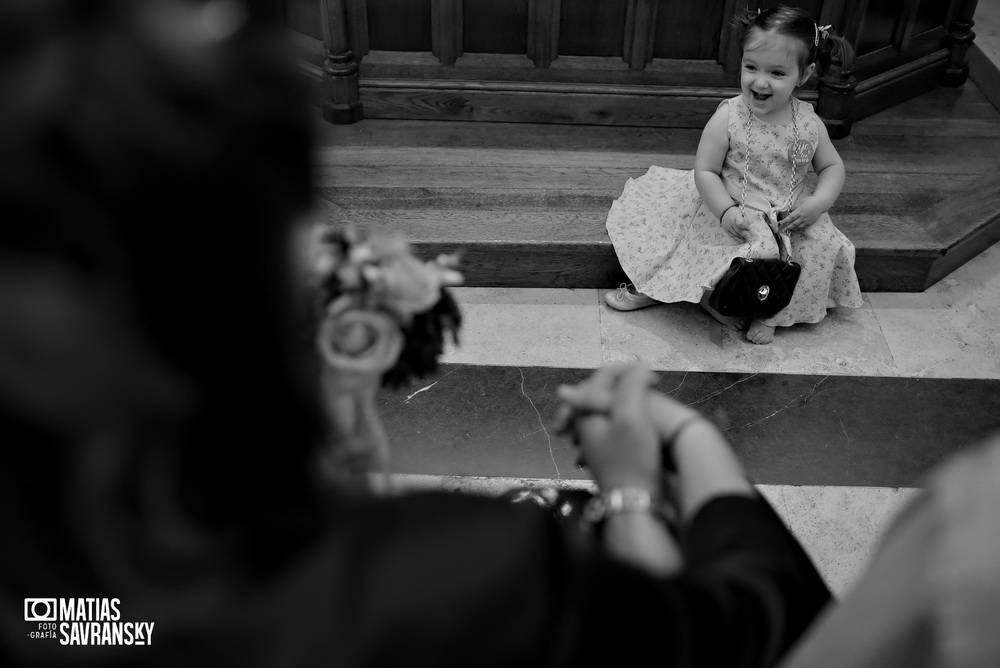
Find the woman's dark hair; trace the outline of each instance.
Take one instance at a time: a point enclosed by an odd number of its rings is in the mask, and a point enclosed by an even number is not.
[[[97,544],[96,524],[109,519],[89,510],[117,508],[116,526],[126,528],[134,552],[169,564],[168,552],[137,529],[147,525],[143,501],[169,487],[172,504],[206,536],[222,537],[247,568],[267,568],[312,530],[317,491],[307,484],[324,428],[304,351],[297,359],[292,274],[287,267],[289,227],[310,205],[314,119],[281,30],[237,0],[45,0],[0,2],[0,255],[58,267],[84,295],[112,285],[106,318],[149,350],[157,365],[183,384],[188,404],[181,415],[162,416],[113,432],[118,445],[61,431],[40,420],[32,422],[0,401],[4,438],[0,463],[0,485],[11,498],[33,499],[40,488],[46,492],[25,518],[9,505],[0,518],[19,545],[53,535],[68,560],[81,542]],[[84,392],[113,394],[122,378],[137,387],[149,386],[148,369],[121,362],[127,356],[108,351],[119,367],[94,375]],[[102,475],[86,477],[87,458]],[[125,416],[139,400],[133,396],[121,412]],[[91,354],[79,338],[80,356]]]
[[[824,28],[818,25],[809,13],[802,9],[793,7],[779,6],[756,12],[746,10],[734,16],[733,25],[742,33],[741,45],[744,50],[749,47],[755,35],[772,32],[792,38],[801,43],[798,67],[803,70],[811,64],[816,63],[816,76],[821,77],[833,71],[852,71],[854,64],[854,49],[843,37],[836,35],[832,27]]]

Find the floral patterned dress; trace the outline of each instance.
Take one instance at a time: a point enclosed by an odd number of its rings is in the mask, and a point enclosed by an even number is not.
[[[621,196],[613,203],[605,223],[621,265],[638,291],[663,302],[699,302],[705,290],[712,289],[735,257],[778,258],[778,248],[772,233],[778,209],[792,209],[798,200],[808,195],[804,182],[818,143],[820,120],[811,106],[793,98],[794,122],[784,125],[766,123],[754,116],[750,132],[751,149],[746,184],[746,214],[751,225],[749,242],[730,236],[702,200],[694,183],[694,172],[653,166],[640,178],[629,179]],[[790,305],[762,323],[773,326],[820,322],[825,317],[828,298],[840,306],[861,307],[862,295],[854,269],[855,247],[834,225],[826,212],[812,226],[783,237],[793,257],[803,267]],[[722,180],[735,202],[741,203],[747,152],[749,110],[741,95],[722,102],[729,107],[729,147],[722,171]],[[808,160],[793,166],[788,151],[796,137],[809,143]]]

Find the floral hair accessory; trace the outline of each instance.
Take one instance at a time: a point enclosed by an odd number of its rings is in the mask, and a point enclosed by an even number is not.
[[[829,31],[832,27],[832,25],[819,26],[818,24],[814,24],[815,37],[814,38],[814,46],[818,46],[821,39],[825,40],[829,38]]]
[[[377,373],[383,384],[400,385],[435,371],[447,335],[456,343],[461,315],[447,288],[462,284],[463,277],[456,269],[457,257],[442,255],[431,261],[422,261],[413,256],[404,235],[375,232],[364,234],[352,227],[337,229],[317,228],[310,259],[311,269],[319,290],[319,325],[317,343],[324,360],[337,377],[337,384],[347,391]]]

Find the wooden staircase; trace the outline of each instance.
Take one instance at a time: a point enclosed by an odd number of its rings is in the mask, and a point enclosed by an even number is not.
[[[595,288],[613,287],[625,279],[603,225],[608,208],[629,178],[640,176],[652,165],[691,169],[701,130],[640,127],[365,119],[349,126],[319,122],[321,214],[332,224],[352,224],[361,228],[381,226],[406,232],[420,256],[459,252],[468,286]],[[1000,114],[970,80],[960,89],[940,88],[855,123],[850,136],[834,141],[847,166],[847,185],[830,215],[857,247],[856,270],[864,291],[921,292],[1000,239]]]

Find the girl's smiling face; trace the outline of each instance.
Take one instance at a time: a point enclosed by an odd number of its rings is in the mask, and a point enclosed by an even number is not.
[[[803,70],[799,65],[802,47],[798,40],[777,33],[757,31],[747,38],[741,65],[741,87],[744,100],[758,118],[770,122],[780,122],[787,104],[795,89],[806,81],[812,73],[815,65],[811,64]]]

